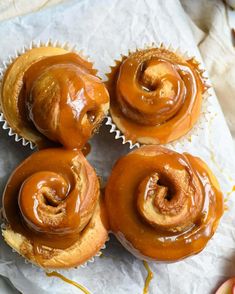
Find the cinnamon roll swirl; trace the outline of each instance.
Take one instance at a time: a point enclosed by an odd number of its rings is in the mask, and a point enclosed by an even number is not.
[[[181,154],[156,145],[149,145],[138,149],[121,158],[115,165],[107,184],[105,197],[111,229],[121,243],[132,253],[141,259],[171,262],[179,260],[201,251],[213,235],[223,212],[223,198],[217,180],[204,162],[198,158],[186,153]]]
[[[6,120],[14,132],[26,139],[36,144],[40,147],[47,146],[52,141],[60,144],[70,149],[81,148],[97,129],[102,121],[108,110],[109,106],[109,95],[104,85],[96,75],[96,70],[92,69],[92,64],[76,54],[61,48],[47,47],[39,47],[28,51],[17,58],[9,67],[4,76],[2,85],[0,102],[3,113]]]
[[[80,265],[87,261],[97,253],[104,244],[107,239],[107,219],[103,201],[100,195],[99,182],[95,172],[80,151],[72,151],[52,148],[43,150],[35,153],[18,166],[9,179],[3,195],[3,210],[6,226],[2,231],[5,241],[15,250],[20,254],[32,262],[44,268],[67,268]]]
[[[134,143],[138,142],[144,144],[164,144],[177,139],[186,134],[193,126],[196,122],[200,114],[203,94],[206,89],[202,76],[202,72],[198,67],[198,63],[194,58],[186,60],[183,56],[172,52],[162,47],[137,51],[124,58],[112,68],[111,72],[108,76],[107,87],[110,94],[110,112],[113,122],[126,138]]]

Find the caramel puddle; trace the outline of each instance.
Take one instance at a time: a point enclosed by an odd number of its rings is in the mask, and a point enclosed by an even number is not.
[[[148,294],[149,289],[149,285],[151,281],[153,278],[153,273],[150,268],[147,262],[145,261],[143,261],[143,264],[147,272],[147,276],[145,282],[143,292],[143,294]]]
[[[53,272],[47,273],[45,274],[49,277],[57,277],[64,281],[65,282],[74,286],[81,290],[82,292],[86,294],[90,294],[90,292],[83,286],[65,277],[61,274],[55,271],[51,271]]]

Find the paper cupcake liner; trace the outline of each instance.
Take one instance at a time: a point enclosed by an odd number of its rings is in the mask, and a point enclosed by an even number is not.
[[[85,54],[83,50],[78,49],[76,45],[72,45],[67,42],[63,43],[49,39],[46,43],[41,41],[36,42],[32,41],[29,45],[15,51],[15,53],[13,56],[9,56],[7,60],[3,62],[2,66],[0,68],[0,88],[1,88],[4,75],[9,66],[20,56],[30,50],[34,48],[42,47],[58,47],[78,54],[83,58],[89,61],[90,62],[92,62],[89,57]],[[36,148],[38,146],[33,142],[28,140],[23,137],[15,132],[10,126],[5,118],[0,105],[0,123],[2,124],[2,128],[7,131],[9,136],[14,138],[15,142],[20,142],[24,146],[29,146],[32,150]]]
[[[74,267],[73,267],[70,269],[77,268],[83,268],[87,267],[90,263],[94,263],[97,259],[99,257],[102,255],[102,251],[106,249],[106,245],[108,241],[109,242],[110,239],[109,234],[107,238],[107,239],[103,245],[97,253],[92,257],[84,263],[78,266]],[[8,245],[13,253],[17,253],[18,255],[19,256],[24,259],[24,263],[27,264],[31,265],[32,267],[37,269],[41,269],[45,271],[56,270],[52,268],[45,269],[36,264],[32,262],[28,259],[23,256],[17,251]],[[6,229],[6,225],[3,221],[3,223],[1,223],[1,231],[5,229]],[[57,271],[64,270],[66,269],[56,269]],[[69,270],[68,268],[67,270]]]
[[[175,149],[179,146],[181,147],[185,146],[188,142],[192,143],[195,138],[199,136],[199,132],[204,128],[205,124],[209,122],[211,114],[211,110],[213,102],[212,101],[212,92],[211,94],[212,89],[210,84],[208,84],[208,75],[204,68],[203,68],[201,63],[198,63],[198,69],[200,70],[202,79],[204,84],[207,88],[205,92],[203,93],[201,111],[200,115],[197,121],[193,127],[186,134],[175,140],[169,143],[161,144],[167,147]],[[106,119],[105,125],[111,127],[109,132],[114,134],[115,139],[120,139],[123,144],[128,144],[130,149],[138,148],[144,144],[137,142],[133,142],[129,139],[127,139],[121,130],[117,127],[112,118],[111,114],[109,114]],[[175,48],[171,45],[166,46],[162,43],[158,44],[153,43],[150,45],[145,45],[142,50],[161,47],[165,49],[173,52],[182,56],[183,58],[188,59],[195,58],[189,54],[188,51],[184,51],[179,48]],[[108,76],[111,71],[113,67],[115,67],[117,63],[122,61],[124,57],[125,57],[141,49],[136,47],[132,50],[129,50],[115,59],[113,63],[110,67],[110,72],[106,73],[106,77],[105,82],[108,80]]]
[[[106,245],[108,241],[109,242],[110,239],[108,235],[108,237],[106,241],[103,245],[99,251],[100,252],[98,252],[90,259],[83,264],[78,267],[84,268],[90,263],[94,263],[97,259],[98,256],[99,258],[102,254],[102,251],[106,249]]]

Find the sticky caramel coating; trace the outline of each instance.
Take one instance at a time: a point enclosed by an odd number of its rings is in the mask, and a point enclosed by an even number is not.
[[[148,145],[140,148],[119,159],[113,169],[106,188],[105,198],[111,229],[118,239],[129,251],[140,259],[167,262],[177,261],[201,251],[213,235],[223,212],[223,197],[216,179],[205,163],[198,158],[186,153],[180,154],[165,148],[155,145]]]
[[[35,143],[40,147],[49,144],[48,140],[61,144],[70,149],[81,148],[97,129],[102,121],[109,108],[109,95],[104,85],[96,75],[96,70],[93,69],[91,63],[83,59],[78,55],[60,48],[46,47],[40,47],[28,51],[16,59],[8,69],[4,77],[3,82],[1,96],[1,102],[2,110],[7,121],[13,131],[25,138]]]
[[[35,153],[18,166],[9,179],[3,194],[3,207],[6,224],[6,229],[3,230],[3,235],[7,243],[22,255],[31,261],[43,267],[64,268],[82,264],[96,254],[107,239],[107,218],[105,213],[103,201],[100,197],[99,182],[95,172],[80,151],[73,151],[52,148],[43,150]]]
[[[111,72],[108,76],[107,87],[110,94],[110,113],[114,122],[129,141],[145,144],[164,144],[177,139],[186,134],[193,126],[196,122],[200,114],[203,93],[206,88],[201,78],[202,73],[198,68],[198,63],[193,59],[187,60],[179,55],[161,47],[157,48],[142,50],[125,57],[113,67]]]

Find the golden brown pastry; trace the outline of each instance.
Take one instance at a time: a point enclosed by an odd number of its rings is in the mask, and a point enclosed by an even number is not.
[[[173,262],[199,252],[203,249],[216,230],[219,221],[223,213],[223,198],[217,180],[204,162],[198,158],[186,153],[180,154],[165,148],[155,145],[148,145],[140,148],[119,159],[113,169],[106,188],[105,199],[111,229],[121,243],[133,254],[139,258],[146,260],[153,260],[165,262]]]
[[[202,103],[202,96],[206,88],[202,80],[202,72],[198,69],[198,64],[193,58],[188,60],[179,55],[161,47],[138,51],[124,58],[113,67],[111,72],[108,76],[107,87],[110,94],[110,112],[113,122],[124,135],[127,140],[131,140],[133,143],[138,142],[144,144],[164,144],[177,139],[186,134],[193,126],[199,117]]]
[[[109,107],[109,95],[104,85],[96,75],[96,70],[93,69],[91,63],[83,59],[78,55],[61,48],[47,47],[39,47],[28,51],[17,58],[9,67],[4,76],[1,93],[1,105],[4,116],[9,125],[15,133],[19,134],[24,138],[40,146],[47,145],[46,138],[71,149],[76,148],[81,148],[99,126],[107,112]]]
[[[107,228],[107,218],[103,201],[100,195],[99,182],[95,172],[80,151],[70,151],[62,149],[56,149],[52,148],[43,150],[35,153],[18,166],[11,176],[5,188],[3,196],[3,214],[5,219],[6,227],[1,231],[6,242],[15,250],[33,263],[45,268],[68,268],[82,264],[91,258],[101,249],[108,237]]]

